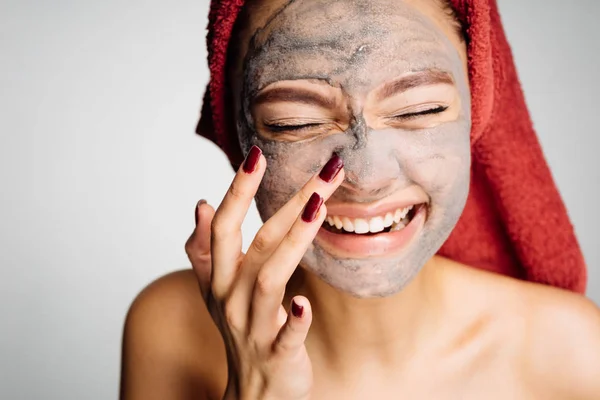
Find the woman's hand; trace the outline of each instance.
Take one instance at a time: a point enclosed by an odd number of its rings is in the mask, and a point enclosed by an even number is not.
[[[198,279],[203,297],[211,314],[223,337],[227,351],[229,378],[225,398],[242,399],[306,399],[310,397],[313,380],[311,363],[304,344],[312,318],[310,303],[305,297],[295,296],[288,313],[282,305],[286,284],[326,218],[326,208],[323,203],[343,181],[342,161],[337,155],[333,156],[318,176],[314,177],[287,203],[261,227],[245,255],[241,251],[242,241],[241,226],[266,169],[266,160],[258,148],[253,146],[244,164],[238,171],[228,191],[216,212],[208,205],[200,202],[196,210],[196,228],[186,244],[186,250]]]

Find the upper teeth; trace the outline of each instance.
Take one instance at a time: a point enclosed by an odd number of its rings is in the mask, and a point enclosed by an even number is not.
[[[410,206],[405,208],[400,208],[393,212],[389,212],[383,216],[379,216],[368,219],[358,218],[350,219],[352,218],[337,216],[328,216],[326,220],[331,226],[334,226],[339,229],[343,229],[348,232],[353,232],[359,234],[371,232],[372,233],[380,232],[396,223],[397,224],[401,222],[407,215],[414,206]]]

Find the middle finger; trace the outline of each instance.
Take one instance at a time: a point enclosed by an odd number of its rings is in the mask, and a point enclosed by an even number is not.
[[[343,181],[345,176],[343,169],[343,160],[335,153],[321,170],[321,171],[310,179],[299,192],[295,195],[275,213],[272,217],[267,220],[258,232],[248,249],[244,262],[244,267],[243,271],[249,272],[253,269],[245,266],[254,265],[261,265],[279,245],[284,237],[288,232],[307,203],[313,193],[319,193],[326,200],[330,197]]]
[[[250,306],[251,295],[254,288],[257,272],[280,244],[295,222],[313,193],[320,193],[325,201],[331,196],[344,180],[343,162],[339,156],[334,155],[318,174],[312,177],[299,192],[280,209],[261,227],[249,248],[245,256],[230,299],[231,304],[235,304],[239,307],[244,306],[247,310]]]

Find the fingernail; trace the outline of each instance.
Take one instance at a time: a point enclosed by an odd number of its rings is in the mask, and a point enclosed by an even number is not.
[[[309,200],[306,205],[302,214],[302,220],[308,223],[314,221],[323,202],[323,198],[319,194],[315,192],[311,196]]]
[[[303,314],[304,308],[302,305],[298,305],[293,299],[291,308],[292,310],[292,314],[297,318],[301,318]]]
[[[343,160],[338,155],[334,153],[330,160],[324,166],[319,175],[320,179],[328,183],[333,181],[343,167]]]
[[[256,146],[252,146],[247,156],[243,166],[243,170],[247,173],[251,173],[255,170],[259,160],[262,153],[261,149],[260,148]]]
[[[207,203],[207,201],[203,199],[201,199],[197,204],[195,210],[195,223],[197,227],[199,220],[198,210],[200,206]]]

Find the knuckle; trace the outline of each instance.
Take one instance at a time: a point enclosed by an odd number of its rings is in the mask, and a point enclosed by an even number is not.
[[[201,254],[195,249],[191,249],[187,254],[188,258],[191,262],[192,266],[195,270],[199,268],[202,269],[212,269],[211,261],[212,263],[212,257],[210,253],[205,254]]]
[[[201,273],[203,275],[212,273],[212,258],[210,254],[203,255],[191,255],[190,259],[193,268],[197,273]]]
[[[194,253],[193,249],[194,249],[192,236],[186,241],[184,248],[186,253],[188,257],[188,258],[192,259],[191,258]]]
[[[241,317],[240,313],[235,311],[232,307],[228,307],[225,303],[223,313],[224,319],[228,327],[232,330],[240,331],[242,330],[241,321]]]
[[[262,253],[267,250],[270,246],[272,240],[271,239],[272,236],[268,230],[261,229],[257,234],[254,239],[252,243],[252,247],[254,251],[258,253]]]
[[[270,295],[277,292],[281,289],[280,285],[278,283],[271,274],[265,273],[258,273],[257,279],[255,285],[255,290],[261,295]]]
[[[252,323],[248,329],[246,333],[247,343],[256,348],[252,349],[256,352],[258,352],[259,343],[260,343],[265,341],[264,333],[261,338],[261,334],[257,331],[256,327],[252,327]]]
[[[308,193],[307,189],[306,188],[302,188],[298,193],[298,201],[303,205],[305,205],[309,200],[312,195],[312,192]]]
[[[228,189],[229,195],[235,199],[244,199],[246,196],[246,192],[243,186],[237,179],[232,182],[232,183]]]
[[[254,348],[252,349],[254,353],[258,353],[257,345],[255,344],[259,343],[260,339],[257,334],[253,331],[251,330],[249,334],[248,332],[247,339],[247,343],[251,345]]]
[[[211,234],[215,235],[214,234],[216,230],[217,231],[221,230],[222,224],[221,219],[222,221],[222,217],[220,211],[217,211],[212,221],[211,222]]]
[[[225,295],[225,290],[222,289],[222,285],[217,281],[219,280],[213,277],[210,282],[210,290],[216,300],[221,301],[224,299]]]
[[[199,236],[195,233],[192,233],[188,238],[185,243],[184,249],[185,247],[186,252],[191,253],[192,253],[198,249],[200,240]]]
[[[302,239],[301,235],[293,229],[289,231],[285,235],[284,239],[289,245],[290,247],[294,247],[301,246],[302,244]]]
[[[287,352],[291,350],[295,347],[288,341],[280,339],[278,339],[275,344],[275,348],[279,353],[286,352]]]
[[[211,223],[211,238],[217,240],[225,239],[230,233],[229,232],[227,226],[223,221],[223,217],[217,214]]]
[[[298,342],[297,344],[295,338],[284,338],[286,339],[279,337],[275,344],[275,346],[276,350],[280,353],[285,353],[293,350],[297,348],[298,346]]]

